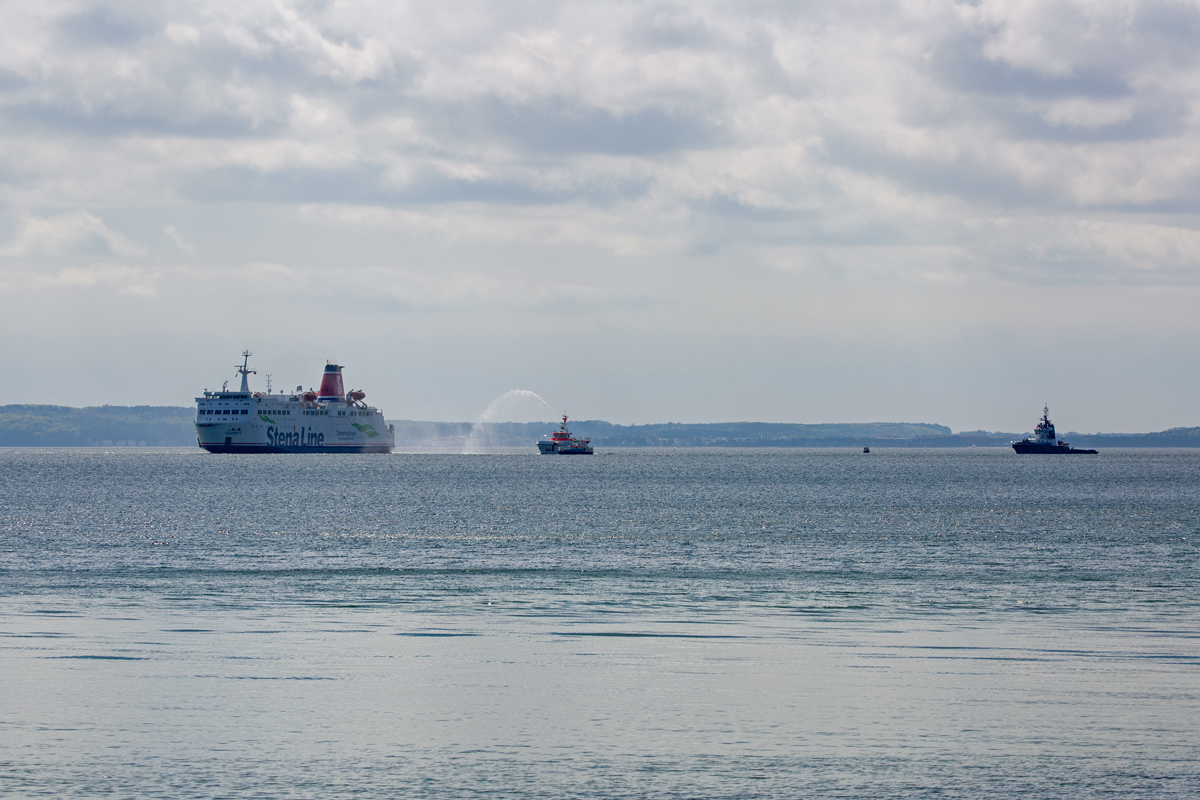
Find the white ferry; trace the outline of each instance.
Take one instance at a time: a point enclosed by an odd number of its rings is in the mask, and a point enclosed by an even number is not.
[[[346,393],[343,386],[342,365],[326,364],[319,391],[297,389],[293,394],[272,393],[269,380],[266,392],[250,392],[247,376],[257,373],[248,369],[249,351],[244,351],[244,364],[236,368],[242,382],[239,391],[229,391],[225,383],[220,391],[206,391],[197,400],[196,428],[199,447],[214,453],[388,453],[395,447],[394,428],[386,423],[381,411],[364,403],[365,393],[359,390]]]

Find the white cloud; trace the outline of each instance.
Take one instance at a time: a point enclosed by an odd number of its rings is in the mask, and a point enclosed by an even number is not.
[[[87,212],[80,211],[48,217],[40,217],[21,213],[18,233],[9,243],[0,249],[0,256],[16,257],[40,254],[56,255],[78,251],[90,251],[98,249],[111,254],[123,256],[140,256],[145,254],[145,249],[118,232],[109,229],[102,220]]]
[[[1049,124],[1085,128],[1101,128],[1129,121],[1137,110],[1133,98],[1122,98],[1116,101],[1094,100],[1083,98],[1069,98],[1061,101],[1032,104],[1037,113]]]
[[[46,292],[153,293],[172,323],[228,314],[236,326],[259,312],[276,327],[320,315],[323,301],[360,307],[373,320],[487,317],[478,339],[523,326],[677,326],[678,331],[807,331],[840,325],[838,314],[791,320],[789,294],[802,285],[814,309],[826,293],[858,287],[877,318],[890,318],[889,296],[952,290],[977,319],[1006,320],[978,312],[1003,284],[1016,296],[1043,286],[1177,288],[1196,285],[1200,150],[1200,59],[1194,44],[1200,8],[1182,0],[799,3],[672,2],[362,2],[73,0],[0,7],[0,256]],[[952,337],[967,316],[935,316]],[[286,295],[287,305],[239,306]],[[628,308],[671,309],[640,318]]]
[[[1200,231],[1193,229],[1126,221],[1082,220],[1074,239],[1080,249],[1090,247],[1103,254],[1106,259],[1134,272],[1178,272],[1182,281],[1190,283],[1200,282]]]
[[[686,246],[686,236],[680,225],[666,225],[669,219],[648,200],[615,209],[596,210],[581,204],[549,207],[519,206],[499,209],[483,204],[455,204],[452,208],[422,207],[399,210],[365,206],[307,206],[300,212],[303,219],[350,231],[365,229],[396,231],[415,237],[432,238],[447,244],[465,243],[514,244],[532,246],[588,245],[620,255],[640,255],[677,251]]]
[[[60,298],[62,292],[97,289],[121,295],[146,298],[157,296],[160,277],[157,271],[128,265],[99,263],[78,267],[71,267],[51,272],[24,270],[0,270],[0,286],[8,291],[17,292],[27,299],[33,298],[33,293],[44,292],[54,298]]]
[[[164,232],[178,248],[185,253],[194,255],[196,251],[194,246],[182,235],[174,225],[168,225],[164,228]]]

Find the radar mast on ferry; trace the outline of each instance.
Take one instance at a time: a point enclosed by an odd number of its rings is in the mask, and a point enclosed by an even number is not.
[[[256,371],[248,370],[248,358],[254,354],[248,349],[243,351],[244,362],[243,365],[235,367],[236,372],[241,378],[240,392],[249,394],[248,379],[248,374],[257,374]]]

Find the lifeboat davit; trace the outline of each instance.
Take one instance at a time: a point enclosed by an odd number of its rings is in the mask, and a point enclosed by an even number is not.
[[[360,390],[352,390],[347,396],[349,402],[354,403],[360,402],[365,399],[366,395],[364,391]]]

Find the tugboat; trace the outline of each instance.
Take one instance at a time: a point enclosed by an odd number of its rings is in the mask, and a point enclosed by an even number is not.
[[[1035,437],[1011,443],[1013,448],[1017,454],[1097,454],[1098,450],[1073,448],[1065,441],[1061,441],[1057,439],[1054,426],[1048,417],[1048,404],[1043,409],[1043,416],[1035,428]]]
[[[589,455],[593,454],[593,449],[590,443],[590,439],[584,438],[573,438],[567,427],[568,416],[564,413],[560,428],[551,434],[549,439],[541,439],[536,443],[541,454],[584,454]]]

